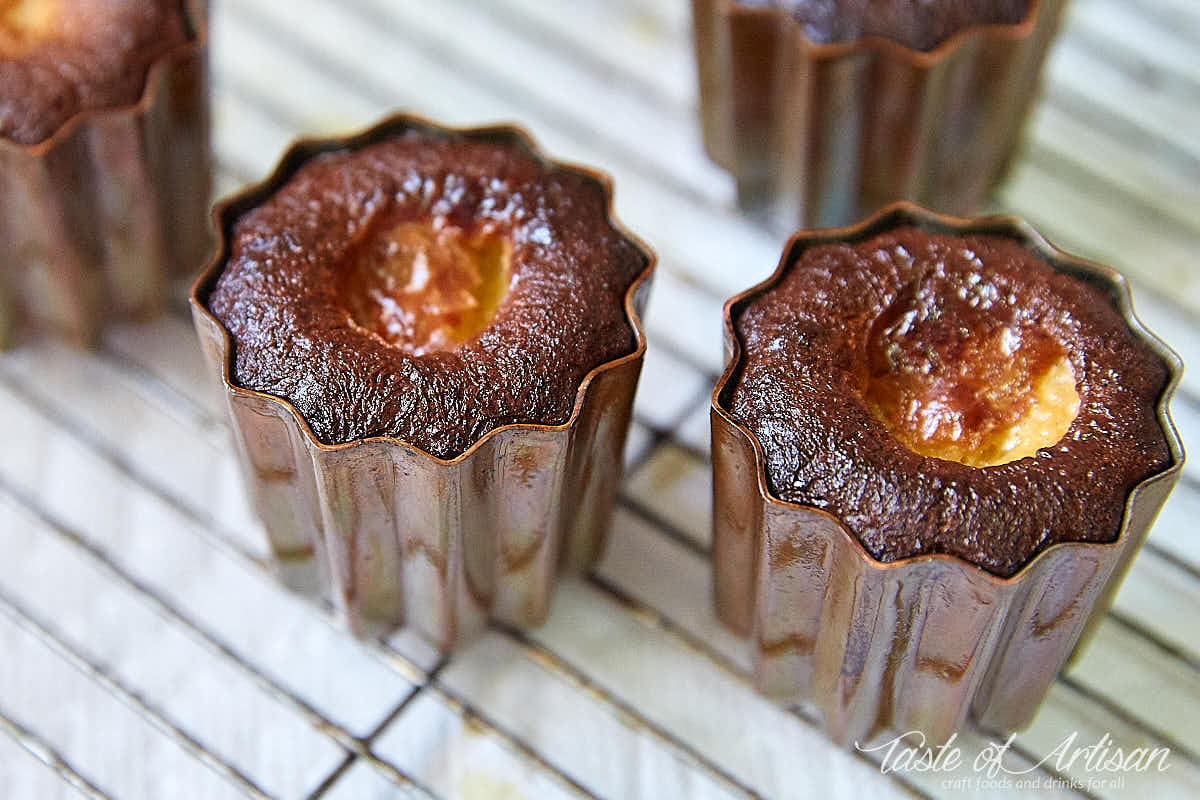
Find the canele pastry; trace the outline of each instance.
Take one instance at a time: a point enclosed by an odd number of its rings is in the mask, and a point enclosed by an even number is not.
[[[740,203],[780,228],[849,224],[889,202],[905,198],[953,213],[975,212],[1005,171],[1036,90],[1041,66],[1059,23],[1066,0],[693,0],[704,142],[712,158],[736,176]]]
[[[457,131],[400,115],[352,139],[304,142],[291,149],[271,179],[218,206],[221,250],[193,292],[194,319],[224,387],[252,495],[278,555],[314,554],[325,564],[334,598],[355,629],[368,619],[408,623],[446,649],[492,616],[525,626],[545,617],[559,562],[587,563],[599,553],[621,467],[621,454],[645,346],[637,316],[645,300],[653,255],[612,220],[608,180],[592,172],[547,161],[521,131],[508,128]]]
[[[970,712],[986,728],[1009,730],[1027,726],[1054,677],[1107,605],[1179,473],[1184,456],[1166,409],[1181,368],[1177,357],[1137,322],[1121,276],[1057,251],[1023,223],[1006,217],[958,221],[901,204],[853,228],[801,233],[793,237],[774,276],[725,305],[729,365],[713,396],[716,598],[719,615],[732,629],[753,635],[757,682],[766,692],[810,698],[822,709],[834,739],[861,742],[879,728],[918,729],[943,742]]]
[[[161,307],[169,275],[200,268],[208,242],[206,223],[210,174],[204,56],[206,39],[201,3],[176,0],[16,0],[0,8],[0,233],[6,244],[0,263],[0,335],[35,328],[52,329],[82,344],[94,340],[103,321],[114,314],[148,314]]]

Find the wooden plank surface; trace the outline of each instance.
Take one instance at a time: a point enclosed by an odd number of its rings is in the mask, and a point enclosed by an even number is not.
[[[311,567],[274,568],[241,489],[220,401],[212,388],[182,303],[154,323],[117,325],[92,355],[42,341],[0,358],[0,410],[7,431],[0,452],[0,555],[21,567],[0,577],[0,797],[613,797],[980,796],[967,768],[949,775],[883,774],[878,756],[832,749],[807,709],[779,707],[752,692],[746,645],[719,626],[710,608],[708,394],[720,364],[720,303],[773,270],[783,238],[735,213],[731,180],[704,158],[698,134],[688,0],[346,0],[218,0],[212,4],[215,146],[222,192],[265,176],[288,141],[299,135],[350,131],[398,107],[457,124],[519,121],[556,156],[600,166],[615,176],[617,213],[663,257],[647,319],[651,342],[626,455],[630,464],[608,554],[592,575],[562,585],[548,624],[528,633],[497,626],[446,663],[408,630],[360,642],[337,628],[321,599],[292,589],[312,583]],[[1200,11],[1192,0],[1075,0],[1016,169],[996,196],[995,208],[1025,215],[1059,244],[1119,267],[1133,279],[1138,313],[1192,363],[1200,363]],[[1056,683],[1033,727],[1017,737],[1007,763],[1044,781],[1020,796],[1200,797],[1200,469],[1190,465],[1089,651]],[[1118,747],[1170,746],[1170,770],[1133,775],[1123,786],[1095,785],[1086,769],[1037,763],[1072,731],[1085,743],[1107,734]],[[1174,409],[1185,442],[1200,448],[1200,373],[1189,373]],[[968,761],[988,746],[987,734],[968,729],[959,742]]]

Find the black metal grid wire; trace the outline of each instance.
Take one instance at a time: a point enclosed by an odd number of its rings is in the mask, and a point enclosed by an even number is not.
[[[444,660],[427,671],[382,639],[368,641],[368,649],[415,685],[367,736],[355,736],[223,643],[221,637],[115,563],[99,548],[17,488],[0,479],[0,494],[15,502],[47,530],[83,552],[104,571],[218,657],[244,672],[264,693],[292,711],[343,749],[343,760],[308,797],[321,798],[356,763],[363,760],[397,784],[435,793],[373,750],[374,742],[421,693],[434,693],[575,794],[592,797],[591,789],[439,680]],[[0,591],[1,612],[248,796],[267,797],[267,792],[111,673],[75,649],[54,627],[5,591]],[[60,429],[113,469],[190,521],[207,542],[267,573],[270,565],[244,547],[209,514],[173,492],[95,434],[41,401],[34,389],[12,374],[0,374],[0,382],[55,428]],[[494,623],[491,628],[624,716],[713,779],[738,793],[754,797],[753,789],[523,631]],[[362,99],[387,109],[400,100],[419,106],[420,98],[394,85],[384,85],[291,35],[249,4],[228,4],[222,10],[310,62]],[[678,177],[615,140],[608,140],[555,106],[528,98],[497,75],[475,70],[469,77],[490,92],[520,104],[537,103],[537,113],[568,133],[592,143],[616,161],[651,176],[681,196],[706,206],[714,202]],[[1035,145],[1027,155],[1027,163],[1060,181],[1109,195],[1117,202],[1200,240],[1200,222],[1158,208],[1090,169],[1068,151],[1051,153]],[[219,430],[223,424],[168,381],[110,346],[98,356],[137,383],[155,402],[182,412],[194,430]],[[1147,141],[1171,150],[1176,159],[1196,160],[1144,127],[1137,119],[1108,115],[1069,91],[1051,87],[1045,101],[1083,122],[1099,125],[1139,149]],[[586,579],[593,587],[722,668],[733,680],[745,682],[747,677],[712,646],[595,572]],[[1200,765],[1196,751],[1140,714],[1068,674],[1058,684],[1083,701],[1100,708],[1150,742],[1170,746],[1176,756]],[[106,794],[50,743],[0,709],[0,729],[83,794],[101,799]],[[665,446],[679,448],[704,467],[708,456],[674,436],[675,427],[710,402],[707,388],[694,397],[674,425],[659,428],[640,417],[636,422],[649,431],[649,442],[626,468],[633,475]],[[248,82],[218,82],[218,88],[265,114],[284,129],[303,130],[305,118]],[[1108,617],[1124,630],[1184,669],[1200,675],[1200,659],[1120,610],[1113,610]],[[706,559],[710,551],[654,509],[623,491],[618,500],[620,507],[677,544]],[[484,2],[480,9],[497,25],[516,25],[541,46],[575,58],[571,44],[535,21],[488,11]],[[349,1],[345,12],[362,15],[395,36],[405,46],[441,58],[429,45],[356,0]],[[584,57],[580,63],[609,80],[619,80],[659,100],[658,88],[599,60]],[[1143,552],[1199,582],[1200,568],[1152,541]],[[716,381],[709,367],[652,334],[650,344],[709,380]],[[1141,62],[1114,43],[1093,37],[1088,44],[1133,67]],[[259,170],[229,157],[221,167],[241,184],[249,181]],[[1147,293],[1185,317],[1192,313],[1166,294],[1138,286],[1138,294]],[[688,275],[688,284],[717,302],[723,300],[720,288]],[[897,786],[915,797],[931,796],[902,775],[891,775]],[[1184,388],[1176,401],[1200,410],[1200,395]],[[791,709],[799,724],[816,726],[819,722],[804,708]],[[1186,473],[1179,491],[1200,493],[1200,480]],[[333,625],[328,608],[313,601],[314,619]],[[1018,745],[1014,754],[1032,764],[1039,759]],[[1070,778],[1043,765],[1042,774],[1068,783]],[[1171,12],[1150,9],[1168,22]],[[874,764],[871,756],[859,753],[857,757]]]

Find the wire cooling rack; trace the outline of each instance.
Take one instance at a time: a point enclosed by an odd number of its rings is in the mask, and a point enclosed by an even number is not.
[[[609,554],[590,576],[561,585],[549,624],[527,632],[496,626],[447,663],[406,631],[360,642],[337,628],[322,604],[280,584],[304,582],[306,565],[273,566],[242,495],[219,400],[207,377],[183,303],[157,322],[113,328],[96,354],[85,355],[42,341],[0,358],[0,558],[0,797],[519,797],[960,796],[1000,789],[1037,796],[1200,797],[1200,471],[1190,466],[1087,654],[1055,684],[1033,727],[1015,738],[1005,763],[1029,771],[1024,786],[982,783],[968,765],[989,743],[985,734],[967,730],[957,742],[968,766],[952,774],[880,770],[880,755],[838,751],[826,743],[807,708],[782,708],[755,695],[747,682],[748,654],[715,620],[710,607],[708,393],[720,367],[720,302],[772,270],[783,240],[733,213],[732,184],[700,152],[687,0],[404,0],[227,0],[213,3],[212,70],[220,193],[262,177],[294,136],[352,131],[399,107],[460,125],[510,119],[525,124],[554,156],[600,166],[615,175],[618,215],[662,255],[648,321],[650,342]],[[1077,0],[1048,68],[1049,81],[1017,169],[996,197],[996,207],[1026,216],[1061,246],[1122,268],[1132,277],[1139,314],[1194,365],[1200,361],[1200,20],[1194,0]],[[1107,776],[1045,758],[1072,733],[1078,745],[1108,739],[1117,747],[1170,747],[1169,770]],[[1173,407],[1184,436],[1200,453],[1200,374],[1192,373]]]

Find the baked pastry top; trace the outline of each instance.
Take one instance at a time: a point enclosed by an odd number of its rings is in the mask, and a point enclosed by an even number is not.
[[[1017,24],[1025,18],[1032,0],[789,0],[785,4],[810,39],[822,43],[849,41],[871,35],[887,37],[916,50],[930,50],[960,31],[976,25]]]
[[[754,433],[762,446],[769,489],[776,498],[825,510],[842,520],[874,557],[884,562],[936,552],[958,556],[1003,577],[1012,575],[1041,550],[1059,541],[1111,542],[1118,533],[1130,489],[1169,464],[1169,450],[1155,412],[1168,378],[1167,367],[1128,327],[1105,293],[1056,269],[1017,240],[991,235],[953,236],[900,227],[857,243],[815,245],[801,251],[773,286],[750,301],[733,321],[743,348],[740,370],[722,401],[736,420]]]
[[[605,187],[586,174],[549,165],[524,148],[500,142],[411,131],[377,143],[317,156],[299,168],[276,193],[235,221],[227,263],[205,303],[233,335],[235,383],[290,400],[323,443],[336,444],[377,436],[394,436],[443,459],[459,455],[491,429],[512,423],[563,424],[570,418],[583,377],[597,366],[633,352],[637,343],[624,306],[626,293],[649,261],[640,248],[611,225]]]
[[[150,67],[162,55],[187,41],[190,35],[181,0],[9,0],[0,4],[0,135],[19,144],[34,145],[48,138],[77,113],[136,104],[142,94]]]

